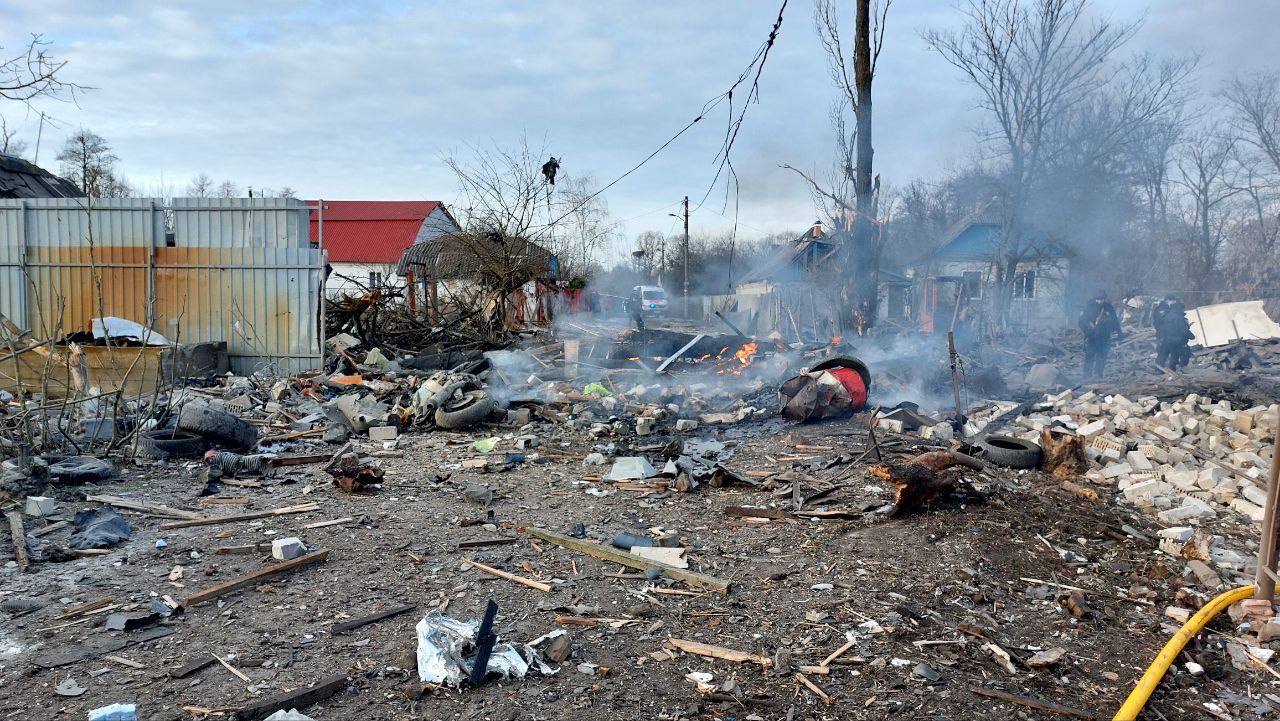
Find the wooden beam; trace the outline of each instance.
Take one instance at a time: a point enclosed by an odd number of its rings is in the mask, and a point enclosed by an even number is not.
[[[6,514],[11,532],[15,558],[20,570],[26,570],[30,563],[23,519],[21,512],[11,511]]]
[[[138,501],[112,495],[87,495],[86,500],[92,502],[99,502],[116,507],[156,516],[187,520],[200,519],[201,515],[195,512],[186,511],[144,501]]]
[[[319,550],[282,563],[268,566],[243,576],[188,596],[181,604],[186,608],[205,602],[246,587],[255,585],[267,579],[325,561],[329,554],[330,550]]]
[[[396,606],[362,617],[335,624],[330,631],[335,634],[342,634],[375,622],[399,615],[415,609],[417,604],[405,604],[407,605]]]
[[[497,577],[544,592],[550,592],[552,589],[551,585],[537,581],[501,570],[470,559],[464,559],[466,563],[484,572]]]
[[[332,696],[345,687],[349,680],[344,672],[323,679],[310,687],[300,689],[256,702],[233,712],[232,717],[238,721],[260,721],[276,711],[294,709],[301,711]]]
[[[204,517],[198,516],[192,519],[161,524],[160,529],[165,530],[246,521],[283,515],[311,512],[319,510],[320,506],[316,503],[309,503],[286,507],[263,511],[217,517]]]
[[[727,594],[731,585],[729,581],[724,580],[639,557],[618,549],[578,539],[541,528],[529,527],[525,531],[533,536],[566,548],[590,555],[599,559],[642,570],[657,568],[662,570],[666,576],[679,580],[694,586]]]
[[[708,657],[737,662],[748,662],[757,663],[764,667],[772,666],[772,660],[766,656],[755,654],[689,640],[674,638],[669,638],[667,642],[671,645],[687,653]]]

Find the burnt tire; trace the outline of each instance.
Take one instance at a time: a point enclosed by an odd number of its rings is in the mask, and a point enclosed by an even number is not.
[[[174,458],[190,458],[199,456],[209,449],[209,443],[204,436],[187,431],[170,429],[149,431],[143,434],[143,439],[149,447],[156,449]]]
[[[77,484],[95,482],[107,480],[113,477],[116,471],[112,464],[104,460],[91,456],[73,456],[51,463],[48,467],[48,477],[51,483],[60,484]]]
[[[975,446],[980,452],[980,456],[992,464],[1014,469],[1030,469],[1039,467],[1043,456],[1043,450],[1036,444],[1019,438],[999,435],[993,435],[976,441]]]
[[[484,390],[474,390],[464,392],[461,399],[445,401],[442,406],[435,411],[434,417],[436,425],[447,430],[459,430],[473,426],[487,418],[496,407],[496,403]]]
[[[258,443],[258,432],[256,427],[228,412],[213,407],[206,402],[198,401],[188,403],[182,407],[177,424],[179,429],[191,432],[212,440],[226,447],[243,450],[253,448]]]

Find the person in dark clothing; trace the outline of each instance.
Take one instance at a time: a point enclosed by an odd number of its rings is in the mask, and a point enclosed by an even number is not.
[[[1157,329],[1157,352],[1156,365],[1176,370],[1189,364],[1190,350],[1188,343],[1194,337],[1185,314],[1185,306],[1179,299],[1171,295],[1165,299],[1166,309],[1160,321],[1160,325]]]
[[[633,289],[632,293],[624,302],[624,310],[630,315],[635,328],[639,330],[644,330],[645,326],[644,322],[641,290],[638,286]]]
[[[1174,296],[1167,295],[1156,303],[1152,310],[1151,317],[1151,325],[1156,334],[1156,366],[1164,367],[1167,360],[1167,352],[1168,341],[1166,333],[1166,320],[1169,314],[1170,307]]]
[[[1085,337],[1084,378],[1102,377],[1114,337],[1121,334],[1120,324],[1114,307],[1107,299],[1106,292],[1099,292],[1086,306],[1079,319],[1078,324]]]

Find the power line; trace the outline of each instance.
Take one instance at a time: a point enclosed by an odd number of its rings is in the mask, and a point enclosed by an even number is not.
[[[729,159],[730,153],[745,118],[746,110],[752,99],[758,100],[759,80],[769,53],[777,38],[789,0],[783,0],[768,37],[757,50],[751,61],[726,92],[718,95],[705,103],[696,117],[638,163],[610,182],[581,200],[573,207],[532,235],[528,240],[532,241],[549,231],[559,222],[646,164],[696,124],[705,118],[708,113],[728,99],[730,105],[730,121],[726,131],[726,138],[716,158],[720,161],[720,165],[708,188],[707,195],[717,182],[727,164],[736,182],[736,177]],[[755,72],[751,88],[735,122],[733,118],[732,93],[752,75],[753,68]]]

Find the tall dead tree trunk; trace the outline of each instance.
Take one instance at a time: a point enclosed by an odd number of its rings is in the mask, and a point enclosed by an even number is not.
[[[873,200],[872,84],[873,80],[872,25],[871,0],[856,0],[854,67],[856,138],[856,153],[854,187],[857,213],[850,237],[855,246],[849,256],[853,266],[849,278],[853,281],[851,292],[853,329],[859,334],[863,334],[874,324],[878,295],[878,254],[875,249],[878,232],[874,215]]]

